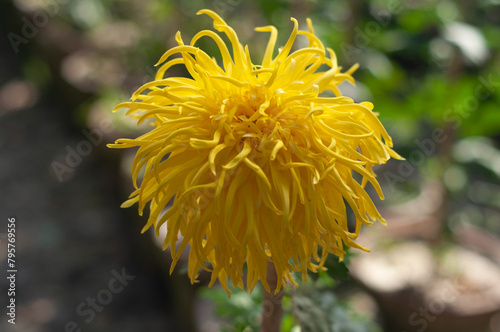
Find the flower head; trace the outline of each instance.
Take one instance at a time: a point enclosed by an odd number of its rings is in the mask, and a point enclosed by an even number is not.
[[[158,234],[160,227],[166,223],[167,231],[163,249],[170,247],[173,259],[172,270],[186,246],[190,245],[188,273],[194,283],[201,268],[211,272],[213,284],[217,279],[228,292],[228,276],[235,286],[244,287],[244,267],[246,263],[246,288],[251,291],[260,279],[267,291],[266,273],[268,260],[274,263],[278,276],[277,292],[286,282],[294,282],[290,272],[301,271],[305,281],[308,269],[314,271],[322,269],[327,255],[332,253],[342,258],[347,246],[367,250],[355,242],[362,224],[371,224],[375,219],[385,223],[364,188],[369,181],[383,199],[383,195],[371,166],[384,163],[391,157],[400,158],[391,148],[392,142],[369,102],[356,103],[350,98],[341,95],[337,85],[346,80],[355,83],[351,76],[356,66],[342,73],[333,50],[326,48],[314,33],[311,22],[307,19],[308,31],[299,31],[297,21],[292,18],[294,26],[291,36],[274,57],[277,31],[272,25],[255,29],[271,34],[261,64],[252,64],[248,47],[241,45],[235,32],[221,17],[208,9],[198,12],[213,18],[214,29],[228,36],[233,54],[215,31],[202,30],[186,45],[178,32],[175,36],[178,44],[161,57],[155,80],[146,84],[133,94],[132,101],[119,104],[115,109],[128,108],[127,114],[137,118],[139,123],[152,118],[153,130],[135,139],[118,139],[112,148],[139,147],[133,165],[133,178],[136,189],[122,206],[128,207],[138,202],[140,214],[149,202],[149,219],[143,231],[153,226]],[[195,45],[201,37],[210,37],[217,45],[222,55],[222,65]],[[192,77],[166,77],[165,73],[171,66],[183,64]],[[309,45],[292,53],[293,41],[300,35],[308,39]],[[350,206],[356,218],[354,230],[348,227],[346,204]],[[141,169],[145,170],[140,187],[136,182]],[[354,173],[360,174],[361,184],[352,177]],[[171,58],[176,53],[182,57]]]

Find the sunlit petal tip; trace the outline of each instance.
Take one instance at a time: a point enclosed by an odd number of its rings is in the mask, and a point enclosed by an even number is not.
[[[128,200],[122,203],[120,207],[122,208],[126,208],[130,207],[134,204],[137,203],[137,200],[131,199],[129,200]]]
[[[203,10],[199,10],[196,14],[197,15],[201,15],[205,14],[208,15],[210,13],[216,15],[214,12],[208,9],[201,9]]]
[[[351,75],[359,68],[359,64],[357,63],[356,63],[350,67],[346,72],[347,75]]]

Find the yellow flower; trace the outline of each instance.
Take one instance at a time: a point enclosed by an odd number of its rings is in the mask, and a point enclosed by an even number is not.
[[[213,18],[215,30],[224,33],[231,43],[232,54],[220,36],[213,31],[204,30],[196,34],[189,44],[185,44],[180,33],[176,34],[177,45],[166,52],[159,61],[160,67],[154,81],[146,84],[133,94],[132,101],[119,104],[115,109],[125,108],[140,122],[152,118],[154,129],[136,139],[119,139],[110,147],[119,148],[139,147],[133,166],[133,178],[136,189],[122,206],[128,207],[138,202],[140,215],[149,201],[150,215],[143,232],[153,226],[158,236],[160,227],[166,223],[167,233],[163,247],[171,249],[173,261],[171,273],[185,247],[190,244],[188,271],[191,281],[195,283],[200,267],[211,272],[211,285],[218,279],[229,294],[228,277],[232,279],[233,285],[244,288],[244,267],[246,263],[246,287],[250,292],[260,280],[268,291],[266,279],[267,261],[274,263],[278,276],[277,292],[286,282],[295,283],[290,272],[301,271],[304,282],[308,269],[315,272],[322,268],[329,252],[342,258],[347,246],[367,250],[355,242],[362,224],[371,224],[375,219],[385,223],[364,188],[369,181],[383,199],[383,195],[371,166],[384,163],[391,157],[400,158],[392,149],[392,141],[368,102],[356,103],[350,98],[341,95],[337,85],[346,80],[355,83],[351,76],[357,65],[342,74],[333,50],[324,46],[314,33],[311,21],[307,20],[309,31],[299,31],[297,22],[293,17],[294,29],[286,43],[274,57],[277,31],[272,25],[255,29],[271,34],[261,65],[252,64],[248,47],[241,45],[235,32],[221,17],[208,9],[198,12]],[[223,66],[195,45],[201,37],[209,37],[216,43],[221,53]],[[185,66],[192,78],[164,76],[167,70],[178,63]],[[356,229],[349,231],[346,213],[346,202],[356,215]],[[309,43],[307,47],[291,52],[297,35],[305,36]],[[137,187],[137,179],[141,169],[145,170],[141,184]],[[360,174],[361,184],[353,178],[353,173]],[[167,204],[172,201],[171,207],[165,212]]]

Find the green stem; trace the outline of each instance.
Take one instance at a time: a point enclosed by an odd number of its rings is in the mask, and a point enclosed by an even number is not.
[[[283,311],[282,304],[283,291],[281,289],[276,295],[275,292],[276,288],[278,279],[274,263],[268,261],[266,279],[270,289],[270,292],[264,291],[264,299],[262,305],[262,322],[260,332],[280,332],[281,320]]]

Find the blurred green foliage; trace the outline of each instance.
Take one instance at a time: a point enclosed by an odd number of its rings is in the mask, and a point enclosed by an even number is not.
[[[357,313],[344,302],[340,300],[334,295],[334,291],[338,284],[338,280],[348,280],[348,270],[344,263],[340,263],[330,256],[327,271],[321,271],[317,274],[310,274],[307,282],[296,289],[286,287],[282,302],[284,312],[280,331],[287,332],[294,332],[298,331],[309,332],[379,332],[380,328],[364,316]],[[214,302],[217,315],[223,319],[220,329],[224,332],[244,332],[259,331],[260,325],[260,317],[262,310],[263,290],[260,284],[251,294],[238,288],[234,289],[229,301],[226,292],[220,288],[202,288],[201,296]],[[297,273],[294,277],[300,285],[301,274]]]

